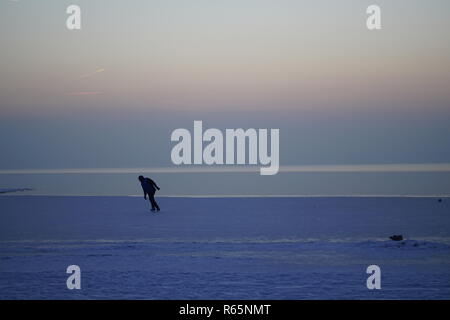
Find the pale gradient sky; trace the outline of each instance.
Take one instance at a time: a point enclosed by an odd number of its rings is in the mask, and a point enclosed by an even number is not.
[[[371,32],[365,28],[365,8],[374,1],[353,1],[239,0],[105,1],[38,1],[22,0],[18,2],[0,1],[2,52],[0,64],[1,78],[2,113],[35,112],[74,107],[137,108],[215,109],[230,108],[236,109],[247,108],[262,109],[287,108],[294,109],[346,107],[350,109],[359,109],[380,101],[383,106],[392,101],[398,108],[421,108],[425,99],[430,109],[449,102],[450,64],[449,20],[450,4],[446,1],[416,1],[412,0],[378,1],[383,13],[383,31]],[[65,27],[65,8],[74,2],[82,7],[82,31],[69,32]],[[71,92],[101,91],[103,96],[88,102],[67,97]],[[106,71],[86,79],[81,76],[102,68]]]
[[[231,128],[280,128],[280,160],[282,165],[314,165],[450,163],[450,149],[450,2],[446,0],[398,0],[394,1],[334,0],[303,1],[293,0],[175,0],[146,1],[130,0],[14,1],[0,0],[0,130],[0,170],[26,169],[170,167],[170,133],[177,127],[192,129],[193,120],[204,120],[204,127]],[[82,31],[70,31],[65,28],[66,6],[77,3],[82,9]],[[382,31],[368,31],[365,26],[366,7],[377,3],[382,9]]]

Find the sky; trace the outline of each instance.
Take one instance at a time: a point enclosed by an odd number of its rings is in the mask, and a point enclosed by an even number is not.
[[[449,2],[445,0],[418,1],[412,0],[383,1],[379,0],[308,1],[282,0],[184,0],[158,1],[80,0],[64,1],[0,0],[0,161],[0,171],[16,170],[92,168],[151,168],[172,167],[170,133],[177,128],[193,129],[193,120],[202,120],[205,128],[280,128],[280,162],[282,166],[428,164],[450,163],[450,81]],[[380,5],[382,12],[382,30],[370,31],[366,28],[366,8],[372,4]],[[66,9],[71,3],[81,6],[82,30],[71,31],[66,28]]]

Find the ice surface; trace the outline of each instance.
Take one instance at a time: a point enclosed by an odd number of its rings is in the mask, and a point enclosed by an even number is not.
[[[74,197],[9,195],[0,197],[0,298],[51,299],[105,298],[148,299],[348,299],[450,299],[450,199],[444,197],[441,203],[435,198],[371,198],[357,197],[327,198],[158,198],[162,211],[156,214],[149,211],[149,204],[139,197]],[[380,265],[382,272],[382,290],[366,289],[366,267],[372,264]],[[72,264],[79,265],[82,271],[82,290],[66,289],[66,267]],[[392,234],[402,234],[406,240],[397,242],[387,239]]]

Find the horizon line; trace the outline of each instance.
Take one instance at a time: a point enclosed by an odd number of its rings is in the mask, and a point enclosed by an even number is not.
[[[6,169],[0,170],[0,175],[15,174],[123,174],[156,173],[253,173],[259,173],[260,168],[265,166],[251,165],[246,166],[238,165],[212,165],[208,166],[182,165],[184,166],[162,167],[142,167],[120,168],[72,168],[50,169]],[[395,164],[356,164],[334,165],[292,165],[280,166],[279,173],[367,173],[374,172],[378,173],[417,172],[450,172],[450,163],[421,163],[417,164],[405,163],[397,163]]]

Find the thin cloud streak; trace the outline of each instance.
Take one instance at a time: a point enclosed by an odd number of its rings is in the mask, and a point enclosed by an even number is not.
[[[99,91],[82,91],[78,92],[72,92],[67,95],[74,96],[81,96],[96,95],[103,94],[103,92]]]
[[[173,166],[175,167],[133,168],[78,168],[56,169],[22,169],[0,170],[0,174],[94,174],[128,174],[151,173],[259,173],[260,166],[199,166],[181,166],[183,167]],[[429,172],[450,172],[450,163],[441,163],[439,164],[385,164],[375,165],[371,164],[355,165],[311,165],[283,166],[279,168],[281,173],[372,173]]]
[[[93,76],[99,73],[101,73],[105,71],[107,69],[103,68],[99,68],[97,69],[93,72],[81,75],[80,74],[80,78],[88,78]]]

